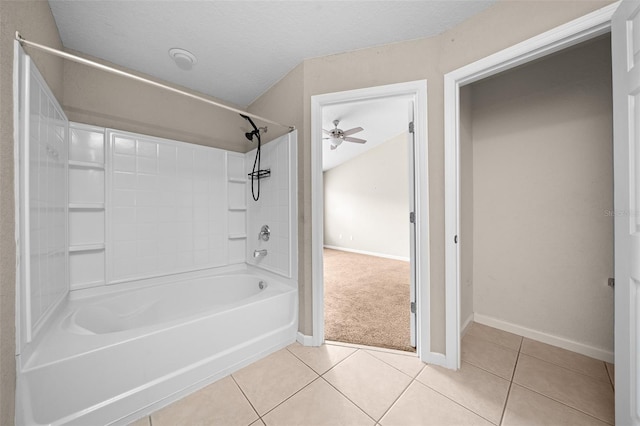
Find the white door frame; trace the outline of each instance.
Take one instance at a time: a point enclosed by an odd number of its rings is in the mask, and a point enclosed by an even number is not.
[[[415,107],[414,127],[415,131],[415,149],[414,164],[416,175],[414,184],[416,216],[416,251],[415,255],[417,318],[417,353],[422,361],[439,364],[443,364],[445,355],[430,353],[430,309],[429,228],[428,163],[427,124],[427,80],[416,81],[311,96],[311,155],[312,191],[312,307],[313,332],[311,339],[311,345],[318,346],[324,342],[324,309],[323,260],[324,206],[322,160],[322,108],[327,106],[368,100],[399,96],[413,96]]]
[[[460,307],[460,267],[459,263],[460,251],[456,238],[459,234],[460,225],[459,148],[460,144],[459,135],[460,87],[545,56],[606,33],[610,32],[612,15],[620,3],[616,2],[570,22],[448,73],[444,77],[445,132],[444,136],[445,150],[445,269],[446,341],[446,366],[453,369],[460,369],[460,334],[461,330]]]

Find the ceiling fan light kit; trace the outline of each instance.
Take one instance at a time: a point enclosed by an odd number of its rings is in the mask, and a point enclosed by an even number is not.
[[[333,150],[337,149],[337,147],[341,145],[343,141],[358,143],[362,144],[367,143],[365,139],[350,137],[350,135],[360,132],[364,130],[362,127],[356,127],[345,131],[338,128],[339,120],[335,119],[333,123],[335,127],[334,129],[328,130],[323,129],[323,131],[328,137],[322,138],[330,141],[331,145],[330,149]]]

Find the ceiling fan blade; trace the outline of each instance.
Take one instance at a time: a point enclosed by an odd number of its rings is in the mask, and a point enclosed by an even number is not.
[[[344,140],[350,142],[358,143],[363,144],[367,142],[366,140],[358,138],[349,137],[345,137]]]
[[[348,136],[364,130],[362,127],[356,127],[343,132],[344,136]]]
[[[331,131],[323,129],[323,133],[329,135],[331,135]]]

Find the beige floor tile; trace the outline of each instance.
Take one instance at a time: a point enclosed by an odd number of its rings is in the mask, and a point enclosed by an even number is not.
[[[397,369],[414,378],[424,367],[425,365],[416,355],[403,355],[385,352],[371,350],[366,352]]]
[[[523,337],[481,324],[474,322],[469,325],[466,335],[470,335],[484,339],[496,344],[507,347],[507,348],[518,351]]]
[[[265,424],[269,426],[300,425],[351,425],[355,426],[362,425],[373,425],[375,422],[361,410],[321,378],[319,378],[269,413],[264,418]]]
[[[604,362],[593,358],[540,342],[524,338],[521,349],[521,352],[534,357],[578,372],[604,381],[609,381],[607,370]]]
[[[613,386],[615,387],[615,369],[614,364],[608,363],[606,363],[606,367],[607,369],[608,375]]]
[[[381,426],[442,425],[491,425],[491,423],[419,382],[414,381],[385,415],[380,422]]]
[[[512,377],[518,355],[518,352],[469,334],[463,338],[461,348],[461,360],[488,371],[510,381]]]
[[[286,349],[282,349],[240,370],[233,375],[241,389],[261,416],[318,377],[316,373]]]
[[[286,348],[307,365],[319,374],[323,374],[338,363],[356,351],[356,349],[342,346],[328,345],[323,345],[319,347],[310,347],[304,346],[298,343],[295,343]]]
[[[247,425],[259,418],[232,378],[228,376],[156,412],[151,415],[151,421],[154,426],[195,425]]]
[[[134,422],[129,424],[129,426],[150,426],[150,420],[149,416],[146,416]]]
[[[520,354],[514,377],[514,382],[600,419],[613,425],[614,415],[614,396],[611,384],[576,372],[524,354]]]
[[[416,379],[421,382],[495,424],[499,423],[507,396],[509,385],[508,381],[486,371],[462,361],[461,369],[457,371],[435,366],[427,365]]]
[[[364,351],[360,350],[326,373],[323,377],[370,416],[376,420],[380,419],[397,398],[406,388],[411,381],[410,377]]]
[[[554,426],[559,425],[592,426],[605,426],[605,423],[579,411],[513,383],[509,396],[503,420],[502,426],[521,425],[529,425],[533,426],[542,425]]]
[[[257,420],[249,426],[265,426],[265,423],[260,419]]]

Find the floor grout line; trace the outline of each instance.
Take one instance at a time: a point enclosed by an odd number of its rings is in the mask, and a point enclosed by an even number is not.
[[[303,390],[305,389],[313,383],[322,378],[322,377],[318,375],[318,376],[298,390],[277,404],[272,408],[267,411],[261,416],[259,415],[261,419],[279,407],[287,401],[292,398]]]
[[[499,425],[502,425],[506,411],[507,404],[508,404],[515,375],[516,370],[518,366],[519,356],[520,358],[521,351],[523,344],[523,338],[518,349],[518,350],[515,362],[509,383],[509,387],[508,388],[507,393],[500,418]]]
[[[537,394],[543,397],[551,400],[557,403],[586,415],[597,420],[606,424],[611,424],[609,422],[584,411],[576,407],[570,405],[564,402],[558,400],[553,397],[546,394],[542,393],[523,384],[515,383],[516,385],[521,387],[527,390]]]
[[[413,379],[419,375],[420,373],[426,365],[426,363],[422,362],[418,357],[417,359],[424,364],[420,370],[419,370],[415,376],[412,376],[405,372],[401,370],[395,366],[384,360],[379,358],[372,354],[369,355],[373,356],[376,359],[382,362],[398,371],[403,374]],[[404,355],[400,355],[398,356],[402,356]]]
[[[261,417],[257,410],[246,394],[233,375],[232,373],[229,377],[231,377],[231,378],[236,385],[240,391],[252,408],[260,420],[261,418]]]
[[[377,421],[377,425],[394,406],[398,401],[408,390],[408,389],[415,380],[416,379],[412,379],[402,391],[394,400],[391,404],[383,413]]]
[[[608,380],[604,380],[582,372],[573,369],[539,357],[537,356],[531,355],[523,351],[522,354],[529,357],[563,369],[573,373],[575,373],[587,378],[600,382],[611,383],[608,372],[606,370],[606,364],[605,367],[605,371],[607,375]],[[603,362],[605,361],[600,361]]]
[[[356,354],[360,349],[356,349],[356,350],[332,366],[330,368],[320,375],[322,377],[330,371]]]
[[[322,379],[330,386],[339,393],[357,408],[361,411],[368,417],[374,421],[374,423],[377,423],[377,420],[373,417],[361,407],[357,404],[330,382],[328,380],[321,376],[320,378]]]
[[[333,365],[328,369],[322,373],[317,372],[314,368],[307,363],[300,357],[294,353],[287,347],[286,348],[293,356],[299,360],[306,366],[312,370],[312,371],[320,376],[324,375],[325,374],[332,369],[347,359],[354,355],[357,351],[357,349],[352,353],[348,355],[344,358],[340,360]]]
[[[492,421],[483,416],[466,406],[457,401],[429,385],[419,380],[415,379],[416,382],[426,387],[435,392],[471,413],[485,420],[490,423],[496,425]]]
[[[613,381],[613,378],[610,373],[609,370],[607,363],[603,361],[603,362],[605,366],[605,370],[609,379],[609,380],[615,395],[615,385]]]

